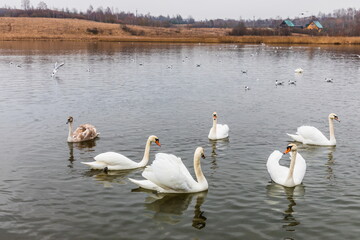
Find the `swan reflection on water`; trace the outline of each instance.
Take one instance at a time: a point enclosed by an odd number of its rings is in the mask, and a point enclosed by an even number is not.
[[[207,218],[204,216],[204,212],[200,209],[206,198],[207,191],[198,193],[184,194],[165,194],[155,193],[151,191],[140,188],[131,190],[134,192],[145,192],[149,194],[146,198],[144,204],[146,209],[155,213],[151,216],[154,220],[170,224],[177,224],[183,219],[183,215],[187,210],[191,204],[194,197],[196,199],[194,209],[194,215],[192,219],[192,226],[197,229],[201,229],[205,227]]]
[[[303,185],[297,185],[296,187],[288,188],[275,183],[271,183],[266,187],[267,191],[267,195],[272,199],[267,202],[272,206],[273,211],[274,210],[282,213],[282,222],[284,223],[282,227],[287,231],[295,231],[295,227],[301,223],[297,220],[294,216],[294,211],[293,207],[296,206],[295,197],[303,197],[305,194],[305,189]],[[282,202],[279,200],[284,199],[284,194],[289,203],[284,210],[277,208]]]
[[[301,148],[309,154],[316,157],[317,158],[326,166],[326,170],[327,174],[326,178],[331,181],[331,180],[335,180],[335,176],[332,168],[335,162],[335,160],[333,154],[336,150],[336,146],[322,146],[306,145],[302,145],[301,143]]]
[[[113,184],[126,184],[128,183],[128,179],[127,179],[129,174],[139,171],[142,171],[142,169],[133,169],[129,170],[115,170],[106,172],[102,170],[90,170],[86,171],[84,175],[88,177],[92,177],[92,178],[100,183],[102,183],[105,188],[109,188],[113,187]]]
[[[217,166],[216,159],[218,155],[217,153],[217,149],[218,150],[222,151],[227,149],[230,141],[229,142],[229,138],[224,138],[226,139],[214,140],[209,140],[209,145],[210,145],[212,150],[211,155],[212,162],[211,160],[212,167],[210,168],[215,169],[217,168]]]
[[[68,166],[69,168],[73,168],[73,162],[75,161],[74,154],[74,148],[78,149],[79,150],[84,150],[87,152],[94,151],[93,149],[96,145],[96,143],[97,139],[92,139],[94,140],[91,140],[83,142],[77,142],[71,143],[73,142],[67,142],[69,150],[69,156],[68,161],[70,162]]]

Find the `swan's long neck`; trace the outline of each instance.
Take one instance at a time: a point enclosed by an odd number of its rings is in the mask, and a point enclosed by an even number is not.
[[[150,148],[151,142],[149,138],[146,143],[144,154],[143,158],[139,164],[141,166],[146,166],[149,160],[150,156]]]
[[[334,124],[332,119],[330,117],[329,120],[329,125],[330,137],[330,141],[332,144],[336,144],[335,134],[334,129]]]
[[[211,129],[211,133],[210,134],[214,137],[216,137],[216,132],[217,128],[216,130],[217,124],[217,119],[215,119],[217,118],[213,119],[213,125]]]
[[[73,132],[72,127],[72,122],[69,122],[69,127],[68,138],[68,142],[72,141],[73,140],[72,135]]]
[[[208,183],[204,175],[203,174],[200,163],[201,154],[197,152],[195,152],[194,157],[194,169],[197,180],[198,183],[207,188],[208,184]]]
[[[289,174],[287,179],[290,180],[290,179],[292,180],[293,179],[293,175],[295,166],[297,151],[292,151],[291,159],[290,164],[289,170]]]

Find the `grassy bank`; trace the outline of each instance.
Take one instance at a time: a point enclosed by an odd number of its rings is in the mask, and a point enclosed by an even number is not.
[[[101,23],[83,20],[73,19],[32,18],[0,18],[0,41],[42,40],[55,41],[98,41],[121,42],[149,42],[206,43],[252,43],[257,44],[261,43],[272,44],[342,44],[346,45],[351,44],[360,44],[360,37],[325,37],[321,36],[317,37],[307,36],[245,36],[237,37],[228,35],[231,29],[191,28],[183,26],[172,28],[163,28],[138,26]]]

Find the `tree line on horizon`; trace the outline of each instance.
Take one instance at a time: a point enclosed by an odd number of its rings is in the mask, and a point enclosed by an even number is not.
[[[72,18],[88,20],[99,22],[158,27],[172,27],[180,25],[185,25],[190,28],[233,28],[229,35],[290,35],[294,33],[301,33],[315,35],[340,36],[360,36],[360,10],[353,8],[335,10],[331,13],[326,14],[320,12],[317,16],[301,17],[290,19],[298,25],[304,25],[315,19],[319,21],[324,27],[323,31],[319,32],[302,29],[284,29],[279,27],[280,23],[284,20],[279,17],[275,19],[249,19],[245,20],[241,19],[237,20],[233,19],[214,19],[197,21],[191,16],[184,18],[179,14],[175,16],[152,16],[150,13],[146,14],[140,14],[121,11],[108,7],[104,8],[100,6],[95,9],[91,4],[86,11],[79,11],[75,8],[49,9],[44,1],[40,1],[36,7],[32,6],[29,0],[21,0],[22,9],[13,8],[6,6],[0,8],[0,17],[34,17],[57,18]]]

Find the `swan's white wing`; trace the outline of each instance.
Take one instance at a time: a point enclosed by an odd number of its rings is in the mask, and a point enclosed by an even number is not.
[[[217,127],[216,132],[217,130],[216,134],[218,139],[227,138],[229,135],[229,129],[228,125],[224,124],[225,125],[221,124],[217,124],[216,129]]]
[[[283,184],[287,179],[289,172],[289,168],[285,167],[280,165],[279,162],[283,155],[284,154],[277,150],[275,150],[268,158],[266,166],[267,166],[267,169],[273,181],[279,184]]]
[[[145,178],[164,189],[167,191],[183,192],[187,192],[191,190],[193,186],[198,184],[192,177],[187,169],[182,162],[181,159],[171,154],[159,153],[155,155],[155,159],[151,165],[147,167],[142,174],[144,178]]]
[[[55,64],[55,69],[57,70],[65,64],[63,61],[61,64],[57,65],[57,61]]]
[[[106,152],[98,155],[93,158],[98,162],[106,164],[109,170],[115,170],[128,169],[135,168],[139,167],[137,162],[135,162],[123,155],[118,153],[112,152]]]
[[[306,171],[306,163],[304,158],[298,153],[297,152],[296,159],[293,176],[293,180],[296,185],[301,184],[302,181],[305,175]],[[290,156],[291,158],[292,154],[290,151]]]
[[[302,126],[297,129],[297,134],[303,137],[304,138],[304,142],[302,143],[309,144],[324,144],[329,143],[329,140],[325,137],[323,133],[316,128],[312,126]]]

